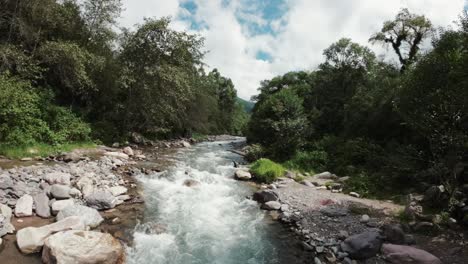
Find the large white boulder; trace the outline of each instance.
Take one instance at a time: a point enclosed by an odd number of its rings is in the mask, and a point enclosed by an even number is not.
[[[245,170],[240,169],[235,172],[235,178],[239,180],[250,180],[252,177],[251,173]]]
[[[33,204],[33,197],[27,194],[25,194],[17,201],[15,209],[15,216],[18,217],[25,217],[32,216]]]
[[[15,227],[11,224],[12,210],[8,206],[1,204],[0,205],[0,237],[4,236],[4,235],[13,233],[15,231]]]
[[[74,200],[72,199],[68,199],[66,200],[61,200],[53,202],[51,206],[52,210],[52,213],[55,215],[60,211],[66,208],[66,207],[74,205]]]
[[[111,234],[89,231],[68,231],[55,234],[47,238],[44,244],[44,249],[42,253],[42,259],[44,263],[49,264],[55,263],[66,264],[120,264],[125,262],[125,257],[124,250],[120,242],[110,235]]]
[[[60,211],[57,215],[57,220],[61,220],[71,216],[77,216],[81,218],[85,225],[94,228],[100,225],[104,220],[97,210],[96,209],[81,205],[73,205],[67,207]]]
[[[55,184],[70,185],[70,181],[71,175],[68,173],[56,172],[52,172],[54,173],[49,173],[43,176],[43,179],[51,185]]]
[[[134,152],[132,148],[127,146],[127,148],[126,146],[123,150],[123,153],[127,154],[129,156],[134,156]]]
[[[53,197],[57,199],[67,199],[71,197],[70,194],[70,187],[63,185],[59,184],[55,184],[53,185],[52,186],[50,192]]]
[[[49,203],[49,198],[45,192],[41,192],[43,193],[39,193],[34,196],[35,210],[36,214],[41,217],[45,218],[49,218],[51,215]]]
[[[44,243],[44,240],[49,236],[57,232],[68,230],[85,230],[85,226],[83,222],[80,217],[72,216],[52,224],[40,227],[29,227],[21,229],[17,233],[17,243],[19,248],[22,253],[27,254],[38,252],[40,251]]]

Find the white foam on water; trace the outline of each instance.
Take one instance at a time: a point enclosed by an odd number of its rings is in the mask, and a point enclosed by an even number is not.
[[[150,177],[140,179],[144,189],[146,204],[146,209],[144,222],[152,222],[166,227],[167,231],[161,234],[147,234],[143,231],[136,229],[134,237],[134,246],[128,250],[128,263],[135,264],[155,263],[159,264],[168,263],[198,263],[202,264],[209,263],[229,264],[240,263],[275,263],[275,250],[266,237],[264,215],[258,208],[256,203],[244,198],[252,192],[247,186],[232,179],[235,170],[232,160],[240,160],[237,155],[227,151],[227,142],[215,142],[213,143],[203,143],[181,151],[175,156],[177,163],[168,172]],[[185,186],[184,182],[189,179],[195,180],[201,183],[191,187]]]

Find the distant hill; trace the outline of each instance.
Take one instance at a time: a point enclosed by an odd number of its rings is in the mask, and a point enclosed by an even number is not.
[[[237,99],[238,101],[244,108],[247,113],[251,113],[253,108],[255,104],[254,102],[248,101],[238,97]]]

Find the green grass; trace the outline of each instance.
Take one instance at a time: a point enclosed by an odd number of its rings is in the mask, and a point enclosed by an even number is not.
[[[8,158],[13,159],[19,159],[27,157],[46,157],[50,155],[54,155],[58,154],[62,152],[68,152],[78,148],[95,148],[96,144],[92,142],[78,142],[76,143],[71,143],[56,145],[52,145],[40,143],[35,144],[26,146],[14,146],[10,145],[0,144],[0,154]]]
[[[253,173],[256,179],[260,182],[266,183],[270,183],[274,181],[278,178],[283,176],[285,174],[286,170],[283,166],[272,161],[268,159],[260,159],[255,162],[252,165],[250,169],[251,173]]]
[[[208,136],[204,134],[198,133],[193,133],[192,136],[193,139],[197,141],[204,141],[208,139]]]
[[[304,173],[308,172],[315,175],[317,171],[323,171],[326,169],[326,165],[328,161],[328,157],[326,152],[321,151],[313,151],[309,152],[298,152],[289,160],[282,165],[289,169]]]

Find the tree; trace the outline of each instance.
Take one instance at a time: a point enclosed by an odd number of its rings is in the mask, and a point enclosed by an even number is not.
[[[386,44],[390,44],[397,55],[401,64],[401,71],[402,73],[412,64],[416,61],[420,46],[423,40],[431,35],[433,31],[432,23],[423,15],[417,15],[410,13],[408,9],[404,8],[396,16],[394,20],[385,22],[380,32],[375,33],[369,40],[372,43],[380,42]]]
[[[122,10],[122,5],[121,0],[85,0],[82,5],[83,9],[83,17],[86,22],[86,25],[90,33],[90,41],[95,45],[101,43],[106,43],[113,38],[114,38],[115,34],[112,27],[116,25],[116,21],[120,14]]]

